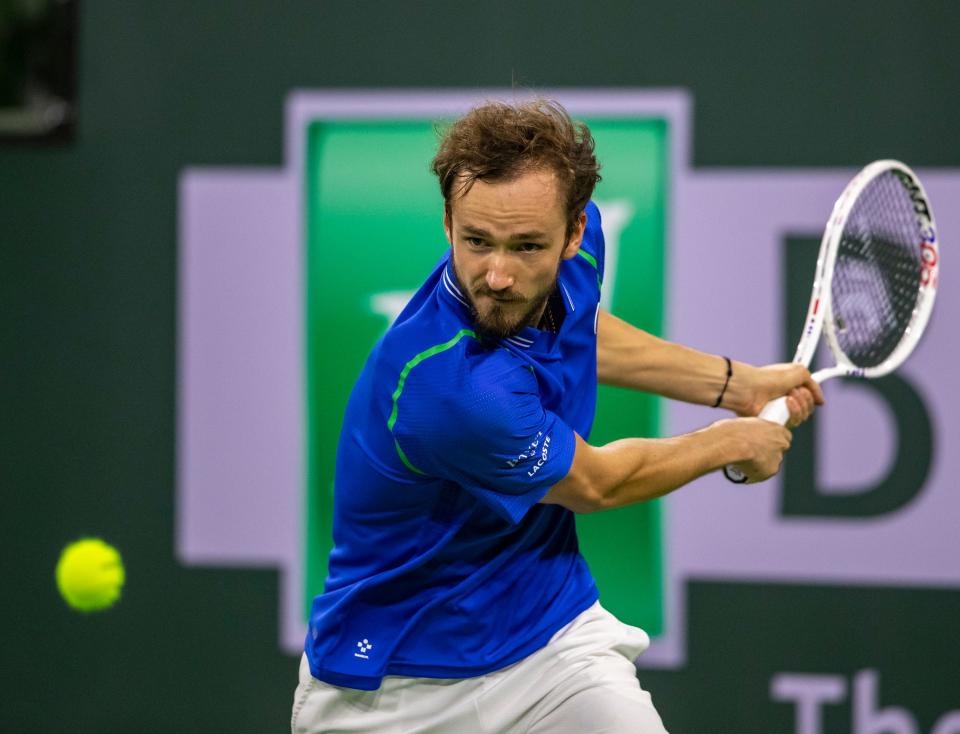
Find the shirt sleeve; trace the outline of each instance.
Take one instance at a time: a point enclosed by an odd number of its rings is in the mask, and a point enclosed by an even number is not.
[[[602,282],[604,277],[605,257],[605,241],[602,226],[600,211],[594,201],[589,201],[586,207],[587,222],[581,246],[581,250],[585,253],[586,258],[597,271],[598,282]]]
[[[485,360],[481,365],[443,364],[447,360],[438,360],[417,374],[411,373],[398,404],[398,413],[393,432],[398,451],[411,471],[455,482],[511,523],[515,523],[569,472],[575,448],[575,433],[560,417],[542,407],[535,377],[527,367],[513,358]]]

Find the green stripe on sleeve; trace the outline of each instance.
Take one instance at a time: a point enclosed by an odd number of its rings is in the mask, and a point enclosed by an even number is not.
[[[425,475],[426,473],[420,470],[413,465],[406,456],[396,439],[395,438],[394,442],[396,450],[398,454],[402,461],[405,465],[409,469],[415,473]]]
[[[598,265],[596,260],[594,256],[587,252],[582,248],[578,249],[578,254],[590,263],[594,269],[598,269]]]
[[[464,337],[478,338],[475,332],[469,329],[462,329],[455,336],[446,342],[431,347],[418,354],[406,363],[400,374],[396,388],[392,396],[392,409],[387,424],[388,430],[392,433],[398,414],[398,402],[403,390],[407,377],[412,369],[428,358],[452,348]],[[399,456],[407,467],[418,474],[425,473],[413,466],[404,453],[395,439],[395,446]]]
[[[598,289],[602,289],[602,282],[600,276],[597,262],[595,257],[581,248],[578,250],[578,254],[584,258],[597,272],[597,281]]]

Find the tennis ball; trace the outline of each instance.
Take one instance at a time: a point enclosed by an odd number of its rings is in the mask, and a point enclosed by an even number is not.
[[[121,558],[117,550],[99,538],[83,538],[66,546],[62,552],[56,567],[55,573],[58,589],[68,605],[79,611],[92,612],[108,608],[119,598],[125,578],[125,573]]]

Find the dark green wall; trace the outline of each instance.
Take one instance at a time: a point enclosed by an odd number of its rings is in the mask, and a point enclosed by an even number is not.
[[[79,119],[75,143],[64,147],[0,147],[0,465],[2,568],[7,585],[0,636],[0,730],[7,732],[270,732],[286,730],[297,660],[277,652],[277,578],[273,572],[185,569],[173,553],[177,177],[186,165],[280,165],[284,98],[292,88],[575,86],[686,87],[694,96],[694,161],[697,166],[853,166],[890,154],[921,166],[959,166],[960,64],[956,49],[960,4],[943,2],[669,2],[320,2],[108,2],[83,3],[79,45]],[[917,650],[928,658],[926,691],[905,673],[895,702],[913,707],[927,731],[937,713],[934,694],[948,683],[959,648],[942,645],[960,603],[958,592],[881,592],[694,585],[690,600],[690,658],[687,670],[646,674],[645,680],[675,732],[788,731],[790,709],[770,703],[764,687],[738,688],[736,672],[756,662],[761,681],[779,648],[824,645],[808,626],[832,619],[840,632],[866,617],[925,626]],[[131,572],[125,599],[116,611],[89,619],[67,611],[56,595],[51,572],[62,543],[82,533],[102,534],[121,547]],[[729,632],[716,623],[765,608],[783,617],[779,627],[762,619]],[[846,730],[849,707],[828,717],[829,732]],[[806,659],[812,671],[820,664],[813,651]]]

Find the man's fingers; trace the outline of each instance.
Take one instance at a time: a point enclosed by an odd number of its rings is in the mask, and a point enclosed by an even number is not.
[[[794,372],[798,379],[797,388],[803,388],[809,391],[816,405],[824,405],[824,398],[821,387],[813,378],[809,370],[802,365],[794,365],[796,372]]]
[[[786,398],[786,403],[789,413],[789,419],[788,423],[792,424],[798,421],[800,412],[800,408],[796,399],[791,392]]]
[[[822,394],[819,400],[814,392],[805,386],[793,388],[787,395],[787,403],[790,414],[790,426],[795,427],[806,421],[813,413],[817,405],[823,405]],[[816,386],[818,391],[820,386]]]
[[[788,426],[796,426],[803,422],[806,411],[795,389],[788,394],[786,401],[789,412],[790,418],[788,422]]]
[[[785,452],[789,449],[792,441],[792,433],[790,428],[753,417],[740,419],[740,424],[744,431],[743,436],[752,448],[753,457],[737,465],[746,475],[750,483],[762,481],[777,473],[782,463]],[[795,403],[793,409],[797,408],[796,398],[787,395],[787,401]]]
[[[825,401],[823,395],[821,387],[813,378],[808,376],[808,378],[803,382],[803,387],[809,391],[816,405],[823,405]]]

